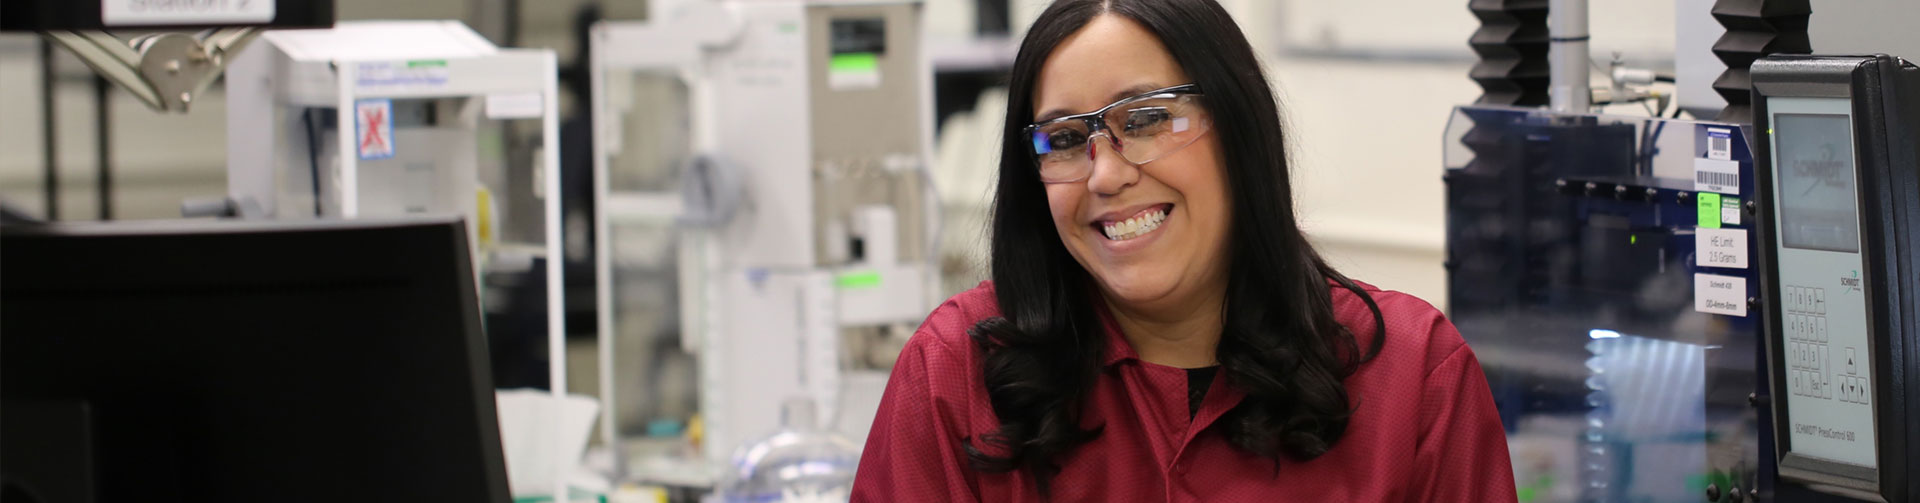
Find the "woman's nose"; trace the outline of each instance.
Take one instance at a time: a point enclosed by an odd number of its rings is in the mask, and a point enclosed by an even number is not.
[[[1089,190],[1097,194],[1108,195],[1116,194],[1125,188],[1137,182],[1140,176],[1139,168],[1127,160],[1122,154],[1120,142],[1105,134],[1099,134],[1090,140],[1089,151],[1092,172],[1087,181]],[[1099,141],[1099,137],[1105,137],[1106,141]]]

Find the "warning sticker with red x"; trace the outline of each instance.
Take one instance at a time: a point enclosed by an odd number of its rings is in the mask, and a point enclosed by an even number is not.
[[[392,108],[391,99],[364,99],[356,102],[356,138],[358,157],[363,160],[390,158],[394,156]]]

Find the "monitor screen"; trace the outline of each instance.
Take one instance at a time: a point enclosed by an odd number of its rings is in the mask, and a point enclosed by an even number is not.
[[[1858,253],[1860,240],[1856,201],[1853,144],[1848,115],[1800,113],[1780,113],[1773,116],[1776,145],[1780,219],[1782,244],[1791,248]]]

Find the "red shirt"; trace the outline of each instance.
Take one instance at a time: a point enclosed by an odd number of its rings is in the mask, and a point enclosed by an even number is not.
[[[1214,422],[1245,396],[1220,378],[1214,379],[1195,417],[1189,418],[1186,371],[1140,360],[1106,313],[1102,313],[1108,338],[1104,370],[1089,398],[1086,425],[1105,424],[1102,434],[1057,460],[1062,469],[1052,480],[1052,501],[1278,502],[1511,502],[1517,499],[1504,434],[1485,377],[1472,351],[1440,312],[1413,296],[1366,287],[1384,315],[1387,331],[1381,353],[1345,381],[1355,412],[1346,431],[1329,452],[1307,462],[1283,460],[1276,476],[1273,462],[1232,447]],[[979,320],[999,314],[990,282],[949,299],[934,311],[905,346],[893,370],[863,454],[854,485],[852,501],[893,502],[972,501],[1005,502],[1043,501],[1026,472],[984,473],[969,466],[963,443],[996,431],[999,425],[984,388],[978,351],[965,332]],[[1335,286],[1332,299],[1338,321],[1367,342],[1375,332],[1371,313],[1355,293]]]

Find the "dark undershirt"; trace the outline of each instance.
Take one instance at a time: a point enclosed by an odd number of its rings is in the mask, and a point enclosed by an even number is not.
[[[1204,400],[1205,395],[1219,368],[1217,365],[1209,367],[1185,369],[1188,380],[1189,414],[1190,419],[1196,416],[1197,412]]]

